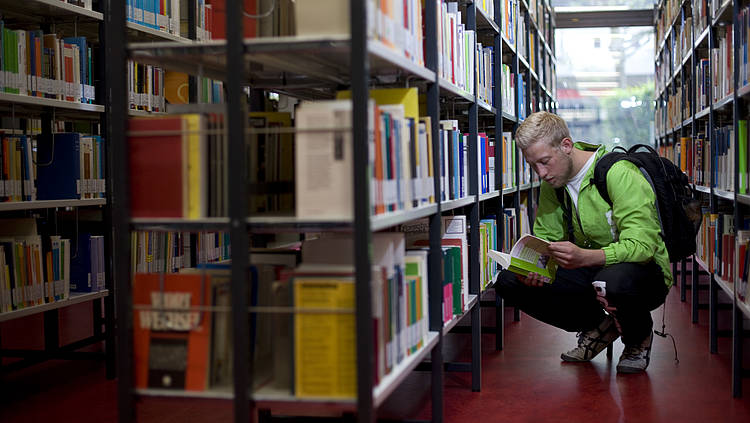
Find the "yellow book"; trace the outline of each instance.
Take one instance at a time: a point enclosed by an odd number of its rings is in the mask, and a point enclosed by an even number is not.
[[[681,137],[680,142],[680,167],[683,172],[687,172],[687,149],[690,138],[686,137]]]
[[[294,359],[295,393],[297,397],[356,398],[356,368],[355,305],[355,285],[352,278],[331,276],[309,277],[297,277],[293,281],[294,308],[305,309],[349,310],[349,313],[307,313],[298,310],[294,319]]]
[[[189,101],[189,90],[188,75],[180,72],[166,71],[164,77],[165,78],[164,85],[164,95],[167,101],[171,104],[187,104]]]
[[[187,208],[185,216],[190,219],[204,218],[207,214],[207,182],[208,176],[206,166],[207,149],[206,148],[205,136],[202,132],[205,128],[203,116],[199,114],[185,114],[183,119],[187,133],[183,141],[186,145],[187,151],[187,194]]]
[[[413,118],[416,123],[419,119],[419,101],[417,88],[396,88],[374,89],[369,90],[370,99],[374,99],[377,105],[400,104],[404,104],[404,116],[407,118]],[[351,99],[351,91],[350,90],[337,92],[337,99]]]

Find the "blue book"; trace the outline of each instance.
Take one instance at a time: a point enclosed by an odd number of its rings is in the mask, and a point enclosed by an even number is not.
[[[460,184],[458,197],[462,198],[467,195],[466,184],[465,180],[466,176],[464,173],[464,153],[463,155],[464,147],[464,140],[463,136],[459,133],[458,143],[458,147],[459,155],[458,160],[459,164],[460,180]]]
[[[460,160],[463,155],[459,150],[458,141],[461,137],[461,131],[453,131],[453,188],[456,195],[455,199],[461,198],[461,171],[459,168]]]
[[[213,103],[221,103],[222,101],[222,87],[220,83],[218,82],[213,82],[212,85],[212,97]]]
[[[37,144],[37,199],[42,200],[79,199],[78,183],[80,176],[80,133],[56,133],[53,138],[50,134],[39,134]]]
[[[394,125],[394,129],[392,132],[392,141],[394,148],[395,163],[396,162],[394,179],[396,182],[397,204],[397,210],[404,210],[403,194],[401,189],[402,187],[401,183],[402,179],[401,134],[401,126],[402,122],[398,120],[391,120],[392,124]]]
[[[75,248],[71,245],[70,274],[70,292],[93,292],[98,290],[98,286],[92,274],[91,245],[91,235],[88,233],[80,233]]]
[[[445,166],[445,162],[447,159],[445,152],[445,131],[440,128],[439,133],[440,137],[439,138],[440,142],[441,154],[439,154],[440,158],[440,174],[441,178],[440,187],[440,201],[447,201],[446,195],[447,187],[445,181],[446,181]]]
[[[479,168],[481,177],[480,180],[480,193],[486,193],[487,191],[486,180],[485,176],[486,168],[486,160],[485,158],[486,154],[486,150],[483,138],[478,136],[478,146],[480,150],[480,159]]]

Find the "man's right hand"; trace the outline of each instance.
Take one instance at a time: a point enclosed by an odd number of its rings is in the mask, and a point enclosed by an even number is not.
[[[529,272],[525,277],[520,275],[519,274],[518,278],[521,282],[528,286],[536,287],[540,287],[549,282],[549,278],[534,272]]]

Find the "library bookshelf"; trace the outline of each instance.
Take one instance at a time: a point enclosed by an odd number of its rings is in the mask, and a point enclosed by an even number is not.
[[[115,70],[127,60],[224,82],[227,152],[225,165],[229,176],[226,214],[209,217],[133,217],[129,183],[132,176],[124,163],[112,163],[113,189],[117,204],[112,210],[116,255],[114,265],[118,280],[116,298],[124,320],[118,328],[119,419],[132,422],[135,396],[164,396],[226,399],[233,402],[235,421],[248,421],[250,413],[287,415],[336,412],[355,415],[358,421],[375,421],[378,409],[413,370],[431,372],[432,421],[443,421],[443,371],[470,372],[473,391],[481,390],[481,297],[489,293],[498,274],[487,271],[487,262],[482,262],[482,246],[492,230],[499,249],[503,238],[517,236],[530,217],[538,182],[523,165],[512,141],[513,130],[528,112],[556,109],[555,65],[553,40],[554,14],[548,2],[499,0],[461,3],[429,0],[421,11],[412,0],[398,0],[423,21],[423,57],[398,51],[383,35],[373,35],[367,23],[378,10],[368,1],[340,1],[351,29],[345,33],[241,38],[242,2],[226,0],[226,39],[191,42],[154,41],[129,43],[126,53],[108,49],[107,103],[111,118],[107,133],[112,139],[111,153],[126,158],[129,146],[125,117],[125,83]],[[286,387],[254,386],[254,376],[264,371],[248,356],[252,346],[246,335],[254,318],[269,310],[248,303],[248,270],[259,253],[247,247],[256,235],[322,233],[349,237],[354,310],[356,387],[353,395],[301,395]],[[231,250],[228,277],[231,300],[222,311],[231,310],[232,376],[229,386],[196,391],[135,387],[132,328],[134,277],[130,264],[130,233],[134,230],[179,231],[223,231],[230,234]],[[352,192],[350,214],[344,217],[248,212],[249,195],[243,177],[249,165],[245,158],[260,152],[246,149],[246,136],[259,133],[247,128],[246,112],[264,111],[252,98],[267,90],[297,99],[323,101],[335,98],[343,86],[351,100],[351,123],[330,130],[346,132],[352,141],[351,178]],[[389,236],[416,222],[423,222],[427,268],[425,331],[417,347],[382,376],[375,373],[372,291],[373,246],[384,236]],[[366,142],[373,128],[368,127],[368,100],[383,88],[416,88],[420,98],[420,118],[427,116],[424,129],[434,144],[429,156],[430,176],[422,185],[432,198],[417,205],[373,214],[372,175],[367,171],[371,153]],[[466,248],[461,247],[468,277],[462,292],[465,302],[450,318],[444,318],[443,249],[441,244],[446,222],[464,222]],[[445,45],[437,38],[449,22],[460,25],[470,48],[463,76],[457,75],[458,64],[446,60]],[[464,363],[444,363],[444,339],[462,331],[471,333],[472,360]],[[121,45],[126,38],[125,9],[116,2],[108,11],[112,24],[106,26],[108,45]],[[465,169],[444,170],[448,151],[435,146],[448,132],[460,139]],[[494,147],[494,166],[479,159]],[[498,348],[502,348],[502,320],[496,329]],[[291,132],[299,138],[305,132],[298,129]],[[493,304],[502,317],[502,303]],[[500,150],[507,149],[506,163]]]
[[[741,1],[665,1],[655,7],[656,44],[655,49],[656,79],[656,141],[661,153],[679,163],[695,185],[696,193],[704,202],[704,219],[699,239],[699,250],[691,260],[691,281],[687,283],[687,262],[673,263],[675,275],[679,264],[681,300],[685,301],[688,285],[691,294],[693,324],[698,322],[699,302],[699,273],[710,274],[709,299],[709,341],[711,353],[718,353],[718,317],[720,296],[731,302],[732,324],[732,396],[742,395],[742,378],[748,375],[742,364],[744,331],[744,321],[749,319],[746,290],[747,244],[745,219],[747,215],[747,133],[748,99],[747,62],[743,54],[747,47],[746,33],[748,25],[748,4]]]
[[[105,15],[88,1],[79,3],[53,0],[38,0],[19,2],[2,0],[0,4],[4,44],[2,81],[4,86],[0,93],[0,130],[4,144],[13,142],[22,150],[39,150],[39,137],[56,132],[86,131],[89,135],[100,135],[100,127],[105,109],[100,96],[95,95],[102,86],[94,86],[94,80],[101,80],[102,76],[93,69],[88,74],[70,75],[70,81],[47,71],[52,65],[42,71],[41,66],[25,68],[30,61],[40,66],[40,58],[49,59],[55,47],[67,51],[76,40],[84,39],[83,44],[76,44],[76,57],[81,65],[89,54],[84,46],[98,48]],[[105,359],[108,379],[115,377],[114,310],[113,289],[110,266],[104,266],[98,271],[102,276],[100,287],[89,292],[70,292],[63,275],[56,272],[53,277],[51,268],[39,266],[26,278],[8,273],[12,280],[4,280],[3,292],[4,298],[0,321],[5,323],[35,315],[43,315],[44,350],[15,349],[0,344],[0,356],[6,361],[0,365],[0,373],[9,372],[51,359]],[[30,160],[18,167],[24,172],[13,177],[6,171],[3,177],[3,200],[0,204],[0,223],[6,236],[14,236],[14,246],[26,245],[29,256],[18,255],[20,261],[29,260],[36,247],[39,254],[51,254],[49,236],[73,238],[73,246],[78,242],[78,230],[63,233],[62,227],[72,221],[78,228],[79,214],[95,214],[97,221],[106,225],[109,201],[102,188],[94,195],[72,195],[49,199],[37,199],[37,193],[45,188],[36,179],[37,169],[43,166],[57,166],[52,159],[46,164]],[[92,303],[92,336],[60,346],[58,311],[80,303]],[[36,232],[36,222],[60,222],[52,231]],[[34,232],[19,233],[17,229],[7,227],[20,223],[33,223]],[[93,344],[104,344],[103,352],[84,352],[78,350]],[[54,261],[69,268],[71,263],[69,259],[59,258]],[[9,50],[11,37],[18,41],[18,49]],[[105,166],[106,160],[100,156],[96,166]],[[68,92],[63,92],[63,81],[71,85]],[[12,178],[19,181],[15,189],[10,187]],[[53,279],[60,284],[47,284]],[[46,49],[43,55],[41,49],[42,43]],[[25,46],[20,40],[29,41]]]

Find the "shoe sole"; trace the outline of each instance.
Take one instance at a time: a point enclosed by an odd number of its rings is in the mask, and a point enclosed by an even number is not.
[[[623,366],[617,366],[617,368],[616,369],[618,373],[628,374],[632,374],[641,373],[646,371],[646,368],[639,368]]]
[[[565,353],[561,354],[561,359],[566,362],[590,362],[593,358],[592,356],[592,359],[581,359],[574,357],[565,355]]]

